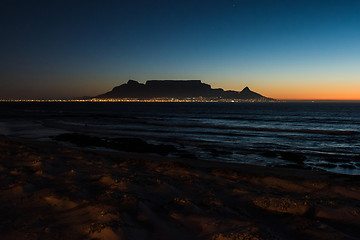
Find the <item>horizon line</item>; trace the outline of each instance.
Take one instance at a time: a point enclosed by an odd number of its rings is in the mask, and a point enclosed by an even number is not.
[[[150,98],[146,99],[136,98],[112,98],[104,99],[92,98],[88,99],[74,98],[28,98],[24,99],[14,98],[1,99],[0,97],[0,102],[184,102],[187,100],[190,102],[269,102],[267,101],[259,101],[251,99],[246,100],[242,99],[223,99],[223,101],[220,100],[208,99],[201,100],[192,98],[179,99],[175,98]],[[274,99],[274,101],[268,101],[271,102],[299,102],[303,101],[308,102],[360,102],[360,99]]]

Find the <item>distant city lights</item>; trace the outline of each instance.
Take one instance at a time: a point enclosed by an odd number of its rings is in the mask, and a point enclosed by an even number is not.
[[[130,98],[110,98],[102,99],[98,98],[84,99],[0,99],[0,102],[268,102],[270,101],[265,101],[254,99],[233,99],[207,98],[199,97],[197,98],[186,98],[182,99],[174,98],[152,98],[148,99]]]

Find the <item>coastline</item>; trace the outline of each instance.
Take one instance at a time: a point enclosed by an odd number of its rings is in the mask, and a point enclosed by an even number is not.
[[[153,154],[145,154],[78,149],[51,142],[26,141],[22,139],[11,139],[0,135],[0,172],[1,184],[0,205],[2,212],[0,219],[0,239],[212,239],[216,240],[225,239],[357,239],[360,235],[360,177],[316,171],[275,167],[271,168],[258,166],[166,157]]]

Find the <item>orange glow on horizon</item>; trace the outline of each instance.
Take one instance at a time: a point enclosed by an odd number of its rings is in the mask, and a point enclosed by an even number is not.
[[[332,74],[328,73],[321,75],[301,73],[297,75],[283,74],[274,75],[260,74],[255,76],[249,75],[243,75],[240,73],[235,73],[222,78],[222,81],[217,81],[218,75],[211,79],[204,79],[203,82],[209,83],[215,88],[222,88],[225,90],[230,90],[241,91],[247,86],[251,90],[260,94],[266,97],[282,100],[345,100],[360,101],[360,76],[358,72],[344,73],[339,73],[335,72]]]
[[[253,86],[248,86],[251,90],[259,93],[267,97],[268,97],[280,100],[355,100],[353,101],[360,100],[360,80],[356,83],[348,84],[343,84],[339,81],[340,82],[316,83],[311,84],[310,82],[304,83],[286,83],[282,82],[267,86],[263,84],[257,84]]]
[[[334,89],[336,90],[328,89],[324,89],[322,90],[317,88],[311,89],[295,88],[297,89],[280,89],[280,91],[276,90],[272,91],[274,92],[268,91],[266,93],[269,97],[281,100],[360,100],[360,88],[348,89]]]

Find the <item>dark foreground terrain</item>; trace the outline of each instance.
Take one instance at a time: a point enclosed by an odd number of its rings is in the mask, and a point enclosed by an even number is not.
[[[152,153],[109,152],[77,149],[50,142],[28,142],[0,137],[0,239],[211,239],[215,240],[228,239],[360,239],[360,178],[356,176],[346,176],[300,169],[272,168],[200,161],[193,159],[171,158]]]

